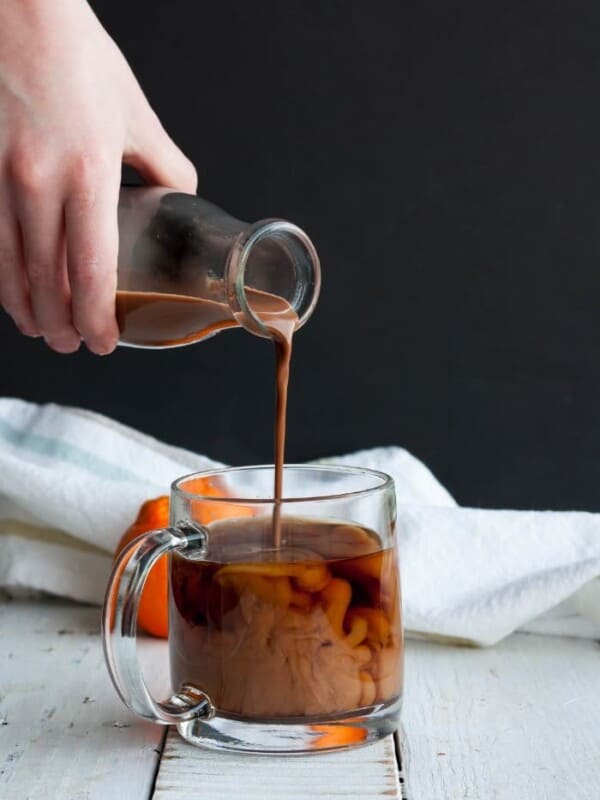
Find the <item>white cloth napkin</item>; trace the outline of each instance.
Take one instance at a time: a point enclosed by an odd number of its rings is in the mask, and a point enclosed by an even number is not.
[[[600,581],[592,580],[600,576],[600,515],[577,512],[502,511],[461,508],[421,462],[399,447],[373,449],[321,461],[372,467],[388,472],[395,479],[398,502],[398,525],[405,626],[413,634],[490,645],[520,627],[541,632],[600,637]],[[209,458],[167,445],[99,415],[78,409],[49,405],[41,406],[14,399],[0,399],[0,587],[8,591],[39,590],[85,602],[101,603],[115,545],[145,499],[168,492],[170,481],[183,474],[219,465]]]

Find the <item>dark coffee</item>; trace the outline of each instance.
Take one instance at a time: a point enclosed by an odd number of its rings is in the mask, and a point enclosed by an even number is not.
[[[316,718],[391,703],[400,696],[402,680],[402,641],[397,560],[395,549],[382,549],[378,535],[365,528],[339,522],[281,516],[281,546],[272,549],[272,521],[269,516],[222,520],[209,526],[209,549],[205,560],[192,560],[178,553],[172,556],[170,592],[170,641],[172,686],[190,682],[207,692],[220,712],[256,719],[308,717]]]

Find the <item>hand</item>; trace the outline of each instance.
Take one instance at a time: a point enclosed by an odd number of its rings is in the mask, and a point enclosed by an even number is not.
[[[122,161],[134,166],[148,182],[195,193],[197,181],[194,167],[166,134],[121,53],[84,0],[2,0],[0,7],[0,303],[25,335],[43,336],[51,348],[64,354],[77,350],[82,339],[95,354],[109,354],[117,344],[118,330],[115,315],[116,268],[118,249],[117,207]]]

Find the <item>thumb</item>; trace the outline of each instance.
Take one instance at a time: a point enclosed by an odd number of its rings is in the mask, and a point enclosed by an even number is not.
[[[198,180],[195,167],[177,146],[167,133],[152,109],[148,108],[148,114],[140,114],[130,135],[123,157],[124,162],[135,169],[147,183],[180,190],[192,194],[196,193]]]

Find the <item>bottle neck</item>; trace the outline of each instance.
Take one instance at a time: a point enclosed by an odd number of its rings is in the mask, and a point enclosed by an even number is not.
[[[284,220],[272,219],[258,222],[237,236],[231,247],[225,271],[225,279],[228,301],[238,323],[254,334],[262,337],[273,338],[273,323],[285,317],[288,321],[293,318],[294,329],[300,328],[312,314],[319,296],[321,281],[320,262],[314,245],[305,232],[297,226]]]

